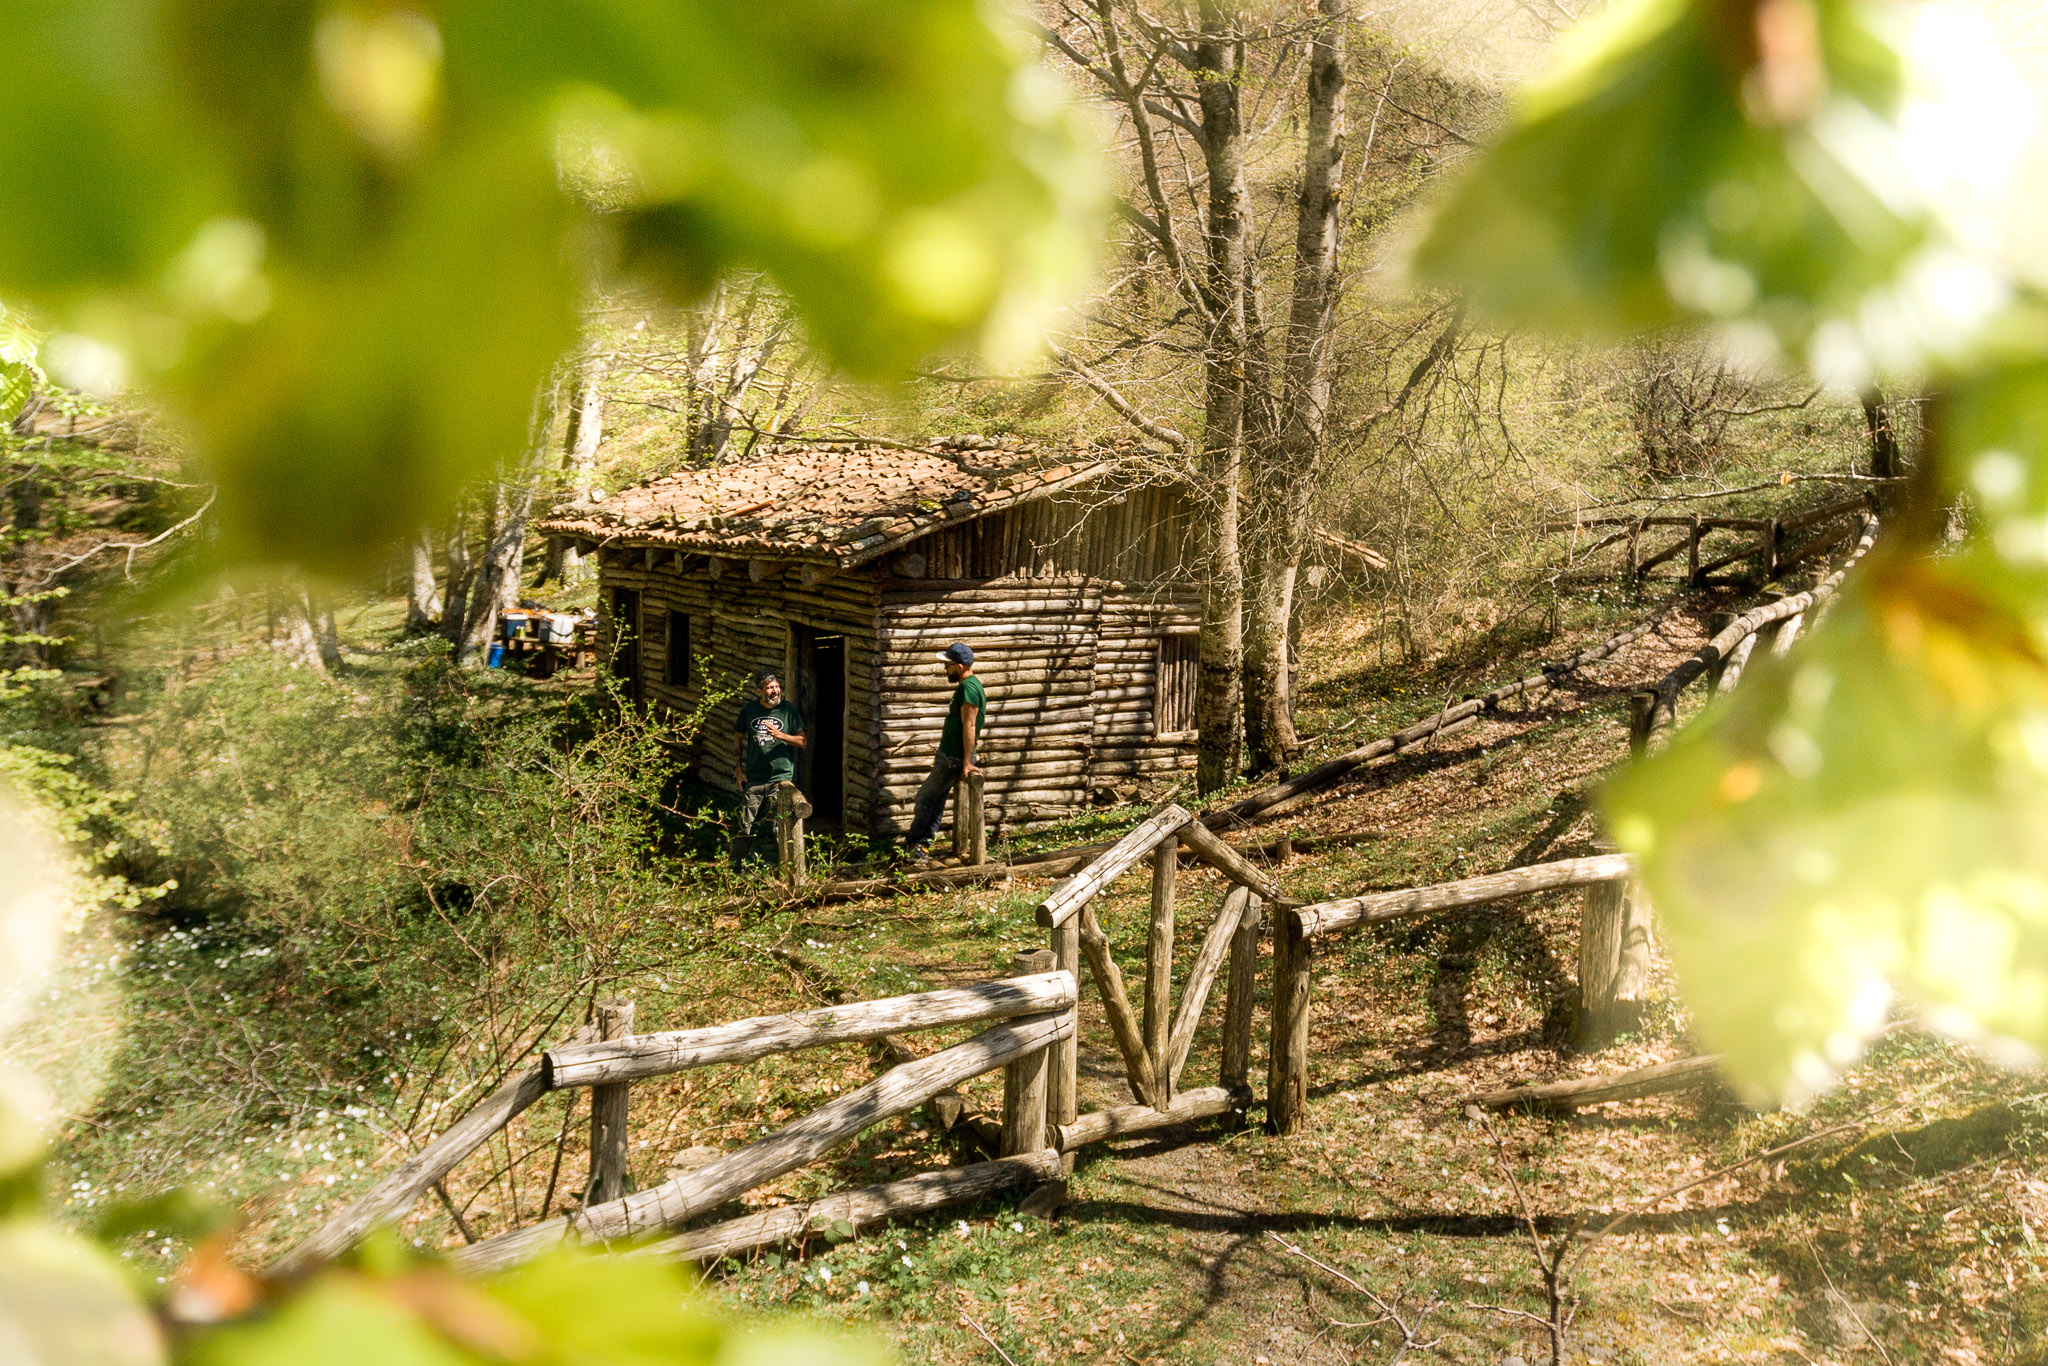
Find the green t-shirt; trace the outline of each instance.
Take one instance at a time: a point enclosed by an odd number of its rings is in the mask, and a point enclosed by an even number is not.
[[[964,758],[963,733],[961,714],[963,705],[972,705],[978,709],[976,727],[978,750],[981,736],[986,732],[988,720],[985,688],[977,677],[970,674],[962,679],[954,691],[948,709],[939,746],[940,753],[957,758]]]
[[[749,699],[739,711],[736,733],[744,738],[744,772],[749,786],[772,782],[795,781],[795,748],[767,735],[766,726],[771,720],[784,734],[801,735],[804,729],[800,714],[791,703],[784,701],[771,708],[763,707],[758,701]]]

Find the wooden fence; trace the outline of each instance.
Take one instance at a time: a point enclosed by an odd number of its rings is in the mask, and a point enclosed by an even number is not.
[[[549,1091],[588,1086],[593,1090],[591,1180],[582,1209],[477,1242],[455,1254],[456,1262],[482,1271],[515,1264],[567,1239],[603,1243],[675,1230],[757,1186],[813,1162],[875,1124],[913,1109],[976,1076],[1003,1068],[1006,1098],[998,1160],[916,1177],[838,1198],[848,1218],[889,1217],[1060,1174],[1067,1135],[1049,1125],[1046,1104],[1047,1053],[1073,1036],[1076,986],[1072,973],[1053,968],[1049,952],[1019,955],[1019,974],[1005,980],[694,1029],[632,1036],[629,1007],[599,1012],[612,1037],[573,1041],[546,1052],[538,1066],[521,1072],[273,1266],[273,1275],[293,1275],[337,1256],[380,1224],[398,1217],[495,1133]],[[734,1064],[813,1047],[989,1021],[993,1027],[938,1052],[906,1062],[752,1144],[646,1190],[625,1192],[629,1087],[634,1081],[717,1064]],[[732,1251],[816,1227],[817,1211],[791,1208],[687,1233],[683,1244]]]
[[[1589,1034],[1606,1031],[1624,1003],[1641,998],[1647,974],[1649,946],[1648,907],[1625,890],[1633,865],[1625,855],[1606,854],[1539,864],[1431,886],[1381,892],[1282,910],[1276,918],[1273,952],[1272,1012],[1267,1105],[1269,1125],[1280,1134],[1300,1129],[1307,1105],[1312,974],[1319,943],[1364,927],[1568,887],[1585,887],[1581,927],[1580,976],[1582,1018]]]
[[[1733,689],[1760,641],[1766,641],[1769,654],[1780,657],[1789,651],[1807,617],[1825,608],[1854,565],[1874,546],[1878,528],[1875,518],[1863,513],[1856,522],[1856,542],[1842,564],[1810,590],[1761,605],[1746,612],[1728,616],[1705,645],[1652,685],[1630,696],[1630,744],[1633,755],[1644,755],[1657,731],[1675,728],[1678,697],[1692,684],[1705,678],[1717,695]]]
[[[1617,516],[1575,520],[1560,529],[1615,528],[1572,558],[1576,565],[1609,546],[1622,547],[1623,561],[1616,571],[1632,581],[1644,579],[1659,567],[1685,556],[1684,582],[1694,586],[1739,580],[1716,580],[1713,575],[1753,560],[1753,582],[1763,584],[1790,568],[1856,538],[1863,520],[1874,512],[1873,495],[1860,494],[1782,518],[1719,517],[1699,515]],[[1679,534],[1663,546],[1653,549],[1645,542],[1675,528]]]
[[[1248,1070],[1262,907],[1288,905],[1271,879],[1184,809],[1171,804],[1151,816],[1074,875],[1054,887],[1037,908],[1038,922],[1050,931],[1052,950],[1059,965],[1075,972],[1084,953],[1137,1105],[1077,1114],[1076,1043],[1065,1040],[1053,1054],[1052,1103],[1063,1135],[1105,1137],[1142,1132],[1243,1109],[1252,1101]],[[1150,864],[1151,896],[1141,1014],[1133,1011],[1122,975],[1091,903],[1116,879],[1142,862]],[[1174,1004],[1173,955],[1177,924],[1177,874],[1182,851],[1222,872],[1233,883],[1219,903]],[[1217,1086],[1182,1091],[1179,1084],[1202,1012],[1227,959],[1226,994]]]

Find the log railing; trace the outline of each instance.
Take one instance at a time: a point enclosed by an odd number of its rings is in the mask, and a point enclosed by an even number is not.
[[[1305,906],[1281,907],[1275,919],[1267,1110],[1270,1127],[1281,1134],[1296,1132],[1304,1121],[1307,1100],[1312,979],[1318,944],[1346,932],[1386,922],[1501,901],[1538,892],[1575,887],[1586,888],[1582,911],[1580,977],[1582,1018],[1606,1027],[1623,1003],[1616,993],[1641,990],[1648,950],[1647,937],[1630,935],[1630,898],[1607,891],[1631,877],[1632,863],[1625,855],[1605,854],[1534,865],[1435,885],[1380,892]]]
[[[1290,905],[1270,877],[1178,805],[1159,810],[1049,892],[1038,907],[1039,923],[1050,931],[1053,961],[1075,973],[1085,956],[1137,1105],[1079,1114],[1075,1044],[1064,1040],[1051,1054],[1049,1106],[1064,1149],[1105,1138],[1178,1125],[1191,1119],[1242,1111],[1252,1099],[1248,1081],[1253,996],[1263,907]],[[1151,893],[1141,1011],[1133,1011],[1130,995],[1092,904],[1112,882],[1141,863],[1149,865]],[[1180,899],[1178,869],[1182,852],[1222,873],[1231,883],[1218,905],[1174,1003],[1173,963]],[[1218,1085],[1182,1091],[1180,1083],[1206,1003],[1219,976],[1226,982]]]
[[[1878,529],[1874,517],[1861,513],[1852,529],[1857,538],[1844,562],[1812,589],[1769,602],[1728,618],[1702,647],[1652,685],[1630,695],[1630,748],[1637,757],[1646,753],[1657,731],[1675,728],[1678,698],[1693,683],[1706,678],[1717,695],[1733,688],[1760,640],[1767,640],[1772,655],[1783,655],[1791,646],[1808,614],[1818,611],[1833,597],[1853,566],[1873,547]]]
[[[1772,518],[1715,517],[1696,514],[1599,517],[1560,524],[1560,530],[1614,529],[1573,557],[1576,563],[1609,546],[1622,546],[1623,564],[1620,571],[1631,580],[1643,580],[1657,567],[1685,556],[1684,581],[1695,586],[1707,583],[1712,575],[1746,561],[1755,561],[1755,581],[1759,584],[1854,537],[1863,518],[1873,511],[1872,496],[1859,494],[1787,516]],[[1645,543],[1653,534],[1678,529],[1678,537],[1653,550]],[[1719,554],[1709,550],[1707,540],[1717,534],[1739,538],[1733,549],[1722,539]]]
[[[599,1028],[545,1053],[539,1065],[522,1071],[275,1264],[272,1275],[295,1275],[340,1255],[379,1224],[398,1218],[467,1156],[548,1091],[587,1086],[593,1090],[592,1173],[583,1209],[480,1241],[456,1253],[455,1261],[481,1270],[513,1265],[567,1239],[605,1243],[675,1230],[748,1190],[813,1161],[872,1126],[922,1104],[978,1075],[1004,1068],[1006,1104],[1000,1160],[853,1193],[841,1201],[866,1218],[876,1209],[909,1212],[1060,1172],[1062,1135],[1047,1110],[1048,1052],[1073,1036],[1075,976],[1054,966],[1052,953],[1019,954],[1016,974],[1004,980],[693,1029],[633,1035],[631,1008],[607,1002],[599,1011]],[[717,1064],[733,1064],[830,1044],[860,1041],[963,1024],[992,1026],[958,1044],[899,1064],[870,1082],[754,1143],[647,1190],[625,1191],[629,1085],[634,1081]],[[790,1219],[771,1213],[681,1236],[672,1246],[733,1250],[790,1235]]]

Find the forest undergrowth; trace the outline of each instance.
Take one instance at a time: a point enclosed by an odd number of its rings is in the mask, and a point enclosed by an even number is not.
[[[1567,1047],[1578,910],[1555,895],[1359,935],[1336,945],[1317,969],[1309,1129],[1293,1138],[1214,1129],[1115,1144],[1083,1155],[1060,1218],[1024,1218],[1008,1199],[841,1242],[771,1250],[710,1272],[733,1301],[879,1321],[912,1359],[988,1360],[991,1339],[1014,1360],[1288,1361],[1544,1359],[1548,1303],[1533,1249],[1648,1205],[1572,1263],[1572,1350],[1601,1361],[2006,1360],[2048,1317],[2034,1241],[2048,1207],[2037,1151],[2048,1128],[2039,1085],[1910,1031],[1897,1034],[1810,1111],[1755,1113],[1712,1091],[1609,1107],[1566,1119],[1504,1115],[1494,1136],[1462,1116],[1461,1097],[1502,1084],[1611,1070],[1689,1053],[1683,1005],[1666,979],[1642,1029],[1594,1057]],[[373,611],[333,680],[276,667],[260,651],[138,686],[103,747],[144,817],[176,835],[126,870],[165,895],[90,924],[24,1048],[54,1081],[72,1121],[61,1155],[62,1208],[81,1223],[125,1196],[182,1185],[240,1211],[239,1255],[258,1263],[279,1254],[608,996],[634,1000],[641,1031],[804,1007],[992,977],[1039,940],[1030,911],[1045,882],[794,910],[700,856],[719,836],[667,771],[662,730],[607,710],[586,684],[452,670]],[[1652,590],[1579,594],[1415,666],[1383,658],[1370,613],[1325,606],[1305,641],[1302,711],[1310,764],[1660,610],[1663,624],[1634,648],[1433,747],[1358,774],[1276,829],[1357,838],[1273,871],[1304,899],[1404,886],[1593,849],[1589,793],[1625,752],[1624,694],[1697,646],[1712,602]],[[639,1185],[766,1131],[873,1077],[878,1059],[849,1047],[635,1085],[632,1176]],[[586,1168],[587,1108],[570,1092],[536,1104],[406,1217],[405,1237],[444,1249],[575,1205]],[[961,1142],[918,1116],[880,1126],[831,1159],[750,1193],[747,1205],[806,1198],[967,1158]],[[1084,992],[1083,1107],[1128,1101],[1092,992]],[[1144,890],[1129,878],[1100,907],[1127,974],[1140,971]],[[1190,958],[1221,885],[1199,872],[1185,886],[1178,956]],[[1021,849],[1104,837],[1142,813],[1127,808],[1028,836]],[[188,1249],[164,1230],[141,1229],[124,1251],[167,1275]],[[1202,1033],[1189,1084],[1215,1065],[1213,1030]],[[1818,1134],[1773,1160],[1719,1170]],[[996,1078],[967,1089],[993,1110]]]

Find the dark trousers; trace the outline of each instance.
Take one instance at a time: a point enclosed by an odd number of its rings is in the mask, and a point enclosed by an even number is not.
[[[922,849],[933,839],[946,807],[947,801],[963,771],[964,761],[959,757],[938,753],[934,758],[932,765],[915,796],[913,821],[904,846],[912,850]]]
[[[779,868],[779,842],[777,838],[776,796],[781,780],[747,785],[742,790],[737,828],[732,844],[732,864],[736,870],[752,857],[764,857],[771,868]]]

